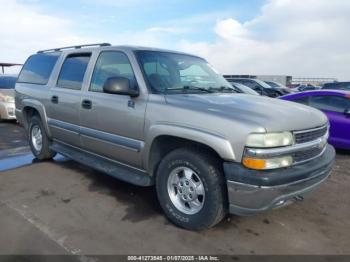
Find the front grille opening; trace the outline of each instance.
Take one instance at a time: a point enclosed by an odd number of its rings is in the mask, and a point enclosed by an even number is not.
[[[309,142],[317,139],[326,135],[327,131],[327,126],[325,126],[323,127],[315,130],[307,131],[296,132],[294,133],[295,141],[297,144]]]
[[[316,157],[320,155],[322,152],[324,148],[313,148],[311,149],[294,153],[293,155],[294,163],[296,163],[306,161]]]

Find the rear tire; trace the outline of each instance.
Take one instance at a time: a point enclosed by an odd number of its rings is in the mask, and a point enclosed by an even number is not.
[[[221,221],[227,213],[227,189],[220,162],[209,153],[202,150],[197,150],[184,148],[180,148],[173,151],[166,155],[159,165],[156,176],[156,185],[157,193],[160,204],[166,215],[173,223],[183,228],[191,230],[199,230],[212,227]]]
[[[49,148],[50,142],[50,141],[46,133],[46,131],[39,116],[35,115],[30,119],[28,131],[29,144],[32,152],[35,157],[40,160],[46,160],[51,159],[57,154]]]

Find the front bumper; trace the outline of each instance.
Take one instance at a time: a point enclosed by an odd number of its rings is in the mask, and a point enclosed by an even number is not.
[[[247,169],[240,164],[228,162],[224,163],[224,169],[227,182],[229,205],[229,209],[230,213],[243,216],[250,215],[271,209],[284,206],[296,201],[301,200],[321,184],[329,176],[335,157],[335,151],[332,146],[327,145],[326,149],[320,157],[302,164],[296,165],[288,168],[262,171]]]
[[[15,110],[15,103],[5,102],[0,102],[0,119],[16,119]]]

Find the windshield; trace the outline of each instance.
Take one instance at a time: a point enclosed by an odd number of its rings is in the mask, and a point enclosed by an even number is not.
[[[234,82],[230,83],[235,87],[242,91],[244,93],[254,95],[259,95],[258,93],[249,87],[244,85],[240,83]]]
[[[263,81],[258,79],[254,79],[254,81],[255,81],[259,84],[265,88],[270,88],[272,87]]]
[[[270,86],[275,88],[279,88],[280,87],[277,83],[273,82],[265,81],[265,83],[266,83]]]
[[[234,88],[203,59],[194,56],[167,52],[151,51],[137,51],[136,53],[140,66],[142,69],[149,87],[153,93],[169,94],[186,92],[187,93],[203,93],[226,92],[235,92]]]

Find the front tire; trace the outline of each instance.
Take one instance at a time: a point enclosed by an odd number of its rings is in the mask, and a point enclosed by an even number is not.
[[[227,213],[227,194],[225,182],[220,162],[209,153],[196,149],[179,148],[166,155],[159,165],[156,176],[156,185],[157,193],[160,204],[166,215],[173,223],[183,228],[191,230],[199,230],[212,227],[221,221]]]
[[[29,144],[32,152],[35,157],[40,160],[46,160],[51,159],[57,154],[49,148],[50,142],[50,141],[46,133],[45,129],[39,116],[35,115],[30,119],[30,121],[28,130]]]

